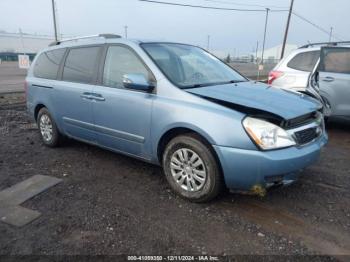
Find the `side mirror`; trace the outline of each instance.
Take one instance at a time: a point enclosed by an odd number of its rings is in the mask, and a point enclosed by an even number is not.
[[[125,88],[138,90],[145,91],[149,91],[153,90],[154,86],[153,84],[149,82],[143,74],[125,74],[123,77],[123,84]]]

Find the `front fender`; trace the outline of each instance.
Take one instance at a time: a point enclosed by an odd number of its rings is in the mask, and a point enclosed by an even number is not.
[[[205,138],[210,144],[214,145],[247,149],[256,150],[256,146],[252,142],[246,133],[242,125],[242,121],[245,115],[245,114],[236,111],[203,99],[202,98],[200,104],[161,97],[157,97],[154,102],[152,116],[152,140],[154,156],[156,157],[158,144],[162,136],[168,131],[174,128],[186,128],[198,133]]]

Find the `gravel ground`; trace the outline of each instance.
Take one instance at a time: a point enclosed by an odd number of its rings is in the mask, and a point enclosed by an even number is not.
[[[1,96],[0,104],[0,191],[36,174],[55,176],[63,179],[63,182],[26,202],[22,206],[37,210],[42,213],[41,217],[20,229],[0,222],[0,254],[72,255],[153,254],[188,254],[235,255],[239,254],[288,255],[301,255],[324,254],[329,255],[350,254],[350,124],[342,122],[329,124],[330,141],[324,150],[319,162],[305,170],[300,181],[289,187],[271,190],[265,198],[226,193],[218,199],[206,204],[194,204],[177,197],[169,188],[160,168],[117,154],[75,141],[69,139],[61,148],[51,149],[42,145],[35,125],[27,117],[21,97]],[[343,260],[350,257],[337,257]]]

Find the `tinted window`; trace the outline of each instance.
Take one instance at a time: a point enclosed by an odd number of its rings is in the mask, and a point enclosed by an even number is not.
[[[320,66],[320,71],[338,73],[344,73],[349,74],[350,72],[350,48],[327,48],[324,52],[324,56],[322,59]]]
[[[123,76],[126,74],[142,74],[147,78],[145,79],[150,79],[148,71],[144,65],[136,55],[129,49],[125,47],[117,46],[112,46],[108,48],[104,69],[103,78],[103,85],[112,87],[123,88]]]
[[[308,51],[310,52],[306,52],[300,53],[293,58],[287,65],[289,67],[293,69],[310,72],[312,71],[320,55],[320,51]]]
[[[81,48],[74,48],[70,50],[66,59],[63,71],[63,80],[66,81],[85,83],[89,83],[93,80],[95,69],[97,65],[97,60],[100,47],[85,47]]]
[[[52,79],[56,79],[60,63],[65,51],[65,49],[58,49],[56,50],[50,51],[40,54],[34,66],[34,76],[41,78]]]

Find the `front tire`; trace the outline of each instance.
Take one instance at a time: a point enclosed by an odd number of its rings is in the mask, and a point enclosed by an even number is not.
[[[63,138],[58,129],[56,125],[54,120],[49,112],[46,108],[41,108],[38,114],[37,121],[37,123],[40,133],[42,141],[46,146],[51,147],[56,147],[62,142]]]
[[[162,161],[164,173],[169,184],[174,191],[182,197],[193,202],[206,202],[216,197],[221,191],[223,187],[223,180],[221,172],[215,157],[209,145],[198,136],[193,134],[177,136],[169,142],[164,152]]]

